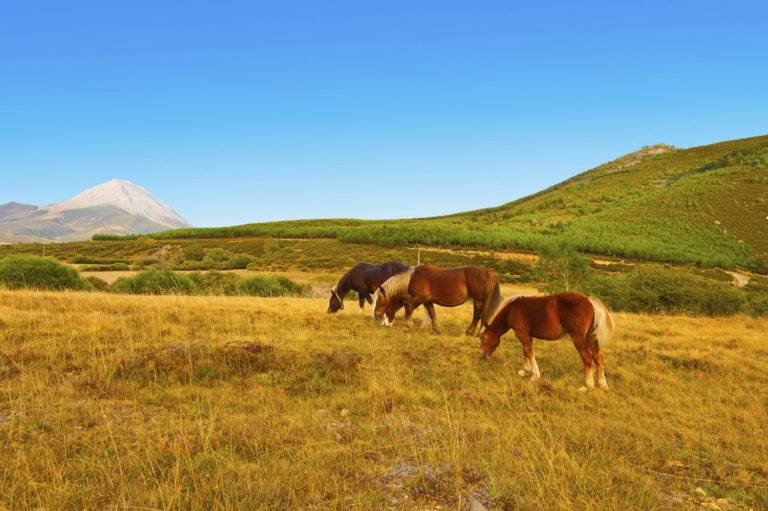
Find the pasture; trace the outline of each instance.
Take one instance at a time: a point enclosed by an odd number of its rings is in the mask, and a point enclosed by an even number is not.
[[[476,358],[480,340],[463,335],[473,307],[436,308],[443,334],[403,328],[401,314],[392,328],[383,328],[351,303],[340,314],[326,315],[327,298],[279,298],[119,295],[99,293],[0,290],[0,509],[298,509],[698,509],[701,504],[728,509],[768,509],[768,320],[747,317],[705,318],[614,313],[618,330],[604,351],[609,391],[580,392],[582,365],[570,340],[533,343],[543,378],[534,383],[517,375],[523,360],[520,344],[507,334],[489,364]],[[504,285],[504,296],[516,290]]]

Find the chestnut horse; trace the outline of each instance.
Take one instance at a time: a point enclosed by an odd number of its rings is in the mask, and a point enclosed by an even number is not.
[[[504,300],[488,322],[484,323],[485,329],[481,335],[480,355],[484,358],[490,357],[499,344],[501,336],[512,329],[522,344],[525,360],[523,368],[517,373],[524,376],[528,370],[532,372],[531,380],[534,381],[541,376],[532,349],[532,339],[556,340],[568,333],[578,351],[584,366],[584,386],[579,390],[586,390],[594,387],[595,365],[597,369],[597,383],[600,388],[607,389],[601,347],[609,342],[613,334],[615,323],[608,309],[596,298],[572,291],[548,296],[514,296]]]
[[[412,311],[423,304],[431,320],[433,332],[439,332],[434,311],[434,304],[449,307],[461,305],[471,298],[475,307],[472,321],[466,332],[468,336],[474,333],[478,321],[489,319],[501,300],[498,277],[495,272],[473,266],[468,266],[442,269],[431,266],[424,265],[414,267],[387,280],[374,295],[374,318],[379,319],[382,315],[386,316],[384,324],[391,325],[398,306],[403,305],[405,309],[405,322],[410,325]]]
[[[360,313],[362,313],[365,301],[372,303],[371,294],[379,288],[382,283],[394,275],[411,268],[402,262],[393,260],[382,264],[374,265],[363,263],[359,263],[347,272],[331,290],[327,313],[334,313],[344,307],[343,300],[346,294],[352,289],[358,293],[359,299]]]

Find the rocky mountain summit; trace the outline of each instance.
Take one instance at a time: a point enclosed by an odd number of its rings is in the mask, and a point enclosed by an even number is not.
[[[0,242],[39,242],[88,240],[95,234],[112,234],[147,233],[176,228],[192,227],[189,223],[169,206],[153,196],[145,189],[125,180],[113,179],[107,182],[88,189],[74,197],[61,203],[36,206],[11,202],[0,206]]]

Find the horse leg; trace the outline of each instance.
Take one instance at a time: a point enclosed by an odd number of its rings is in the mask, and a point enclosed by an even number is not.
[[[482,314],[483,304],[478,304],[478,302],[473,299],[473,317],[472,321],[470,325],[467,329],[465,333],[469,336],[473,335],[478,322],[480,319]]]
[[[404,321],[407,327],[409,327],[413,325],[412,318],[412,312],[422,303],[415,299],[408,303],[404,306],[405,314]]]
[[[537,381],[540,377],[540,372],[532,348],[532,339],[527,332],[519,331],[515,330],[515,332],[522,345],[524,353],[525,359],[523,367],[518,373],[521,376],[525,376],[526,371],[530,370],[532,374],[531,377],[531,381]]]
[[[593,354],[589,346],[585,334],[571,334],[572,340],[579,354],[584,366],[584,385],[578,390],[585,391],[594,388],[594,373],[595,365],[593,361]]]
[[[593,362],[595,363],[597,375],[597,384],[599,388],[607,390],[608,386],[605,375],[603,357],[599,344],[594,334],[590,335],[588,334],[587,340],[589,341],[589,346],[592,353]]]
[[[433,304],[424,304],[424,318],[421,325],[422,328],[425,328],[431,324],[432,324],[432,319],[431,317],[434,313]],[[433,311],[430,314],[430,308]]]
[[[440,333],[437,323],[436,316],[433,303],[427,303],[423,305],[429,315],[432,325],[432,332],[436,334]]]
[[[366,300],[366,295],[362,294],[359,294],[359,314],[362,314],[363,312],[364,304]]]

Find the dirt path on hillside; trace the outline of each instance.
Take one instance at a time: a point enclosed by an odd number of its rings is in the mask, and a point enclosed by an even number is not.
[[[749,283],[750,277],[734,272],[730,271],[725,271],[734,278],[733,283],[738,287],[743,287]]]

